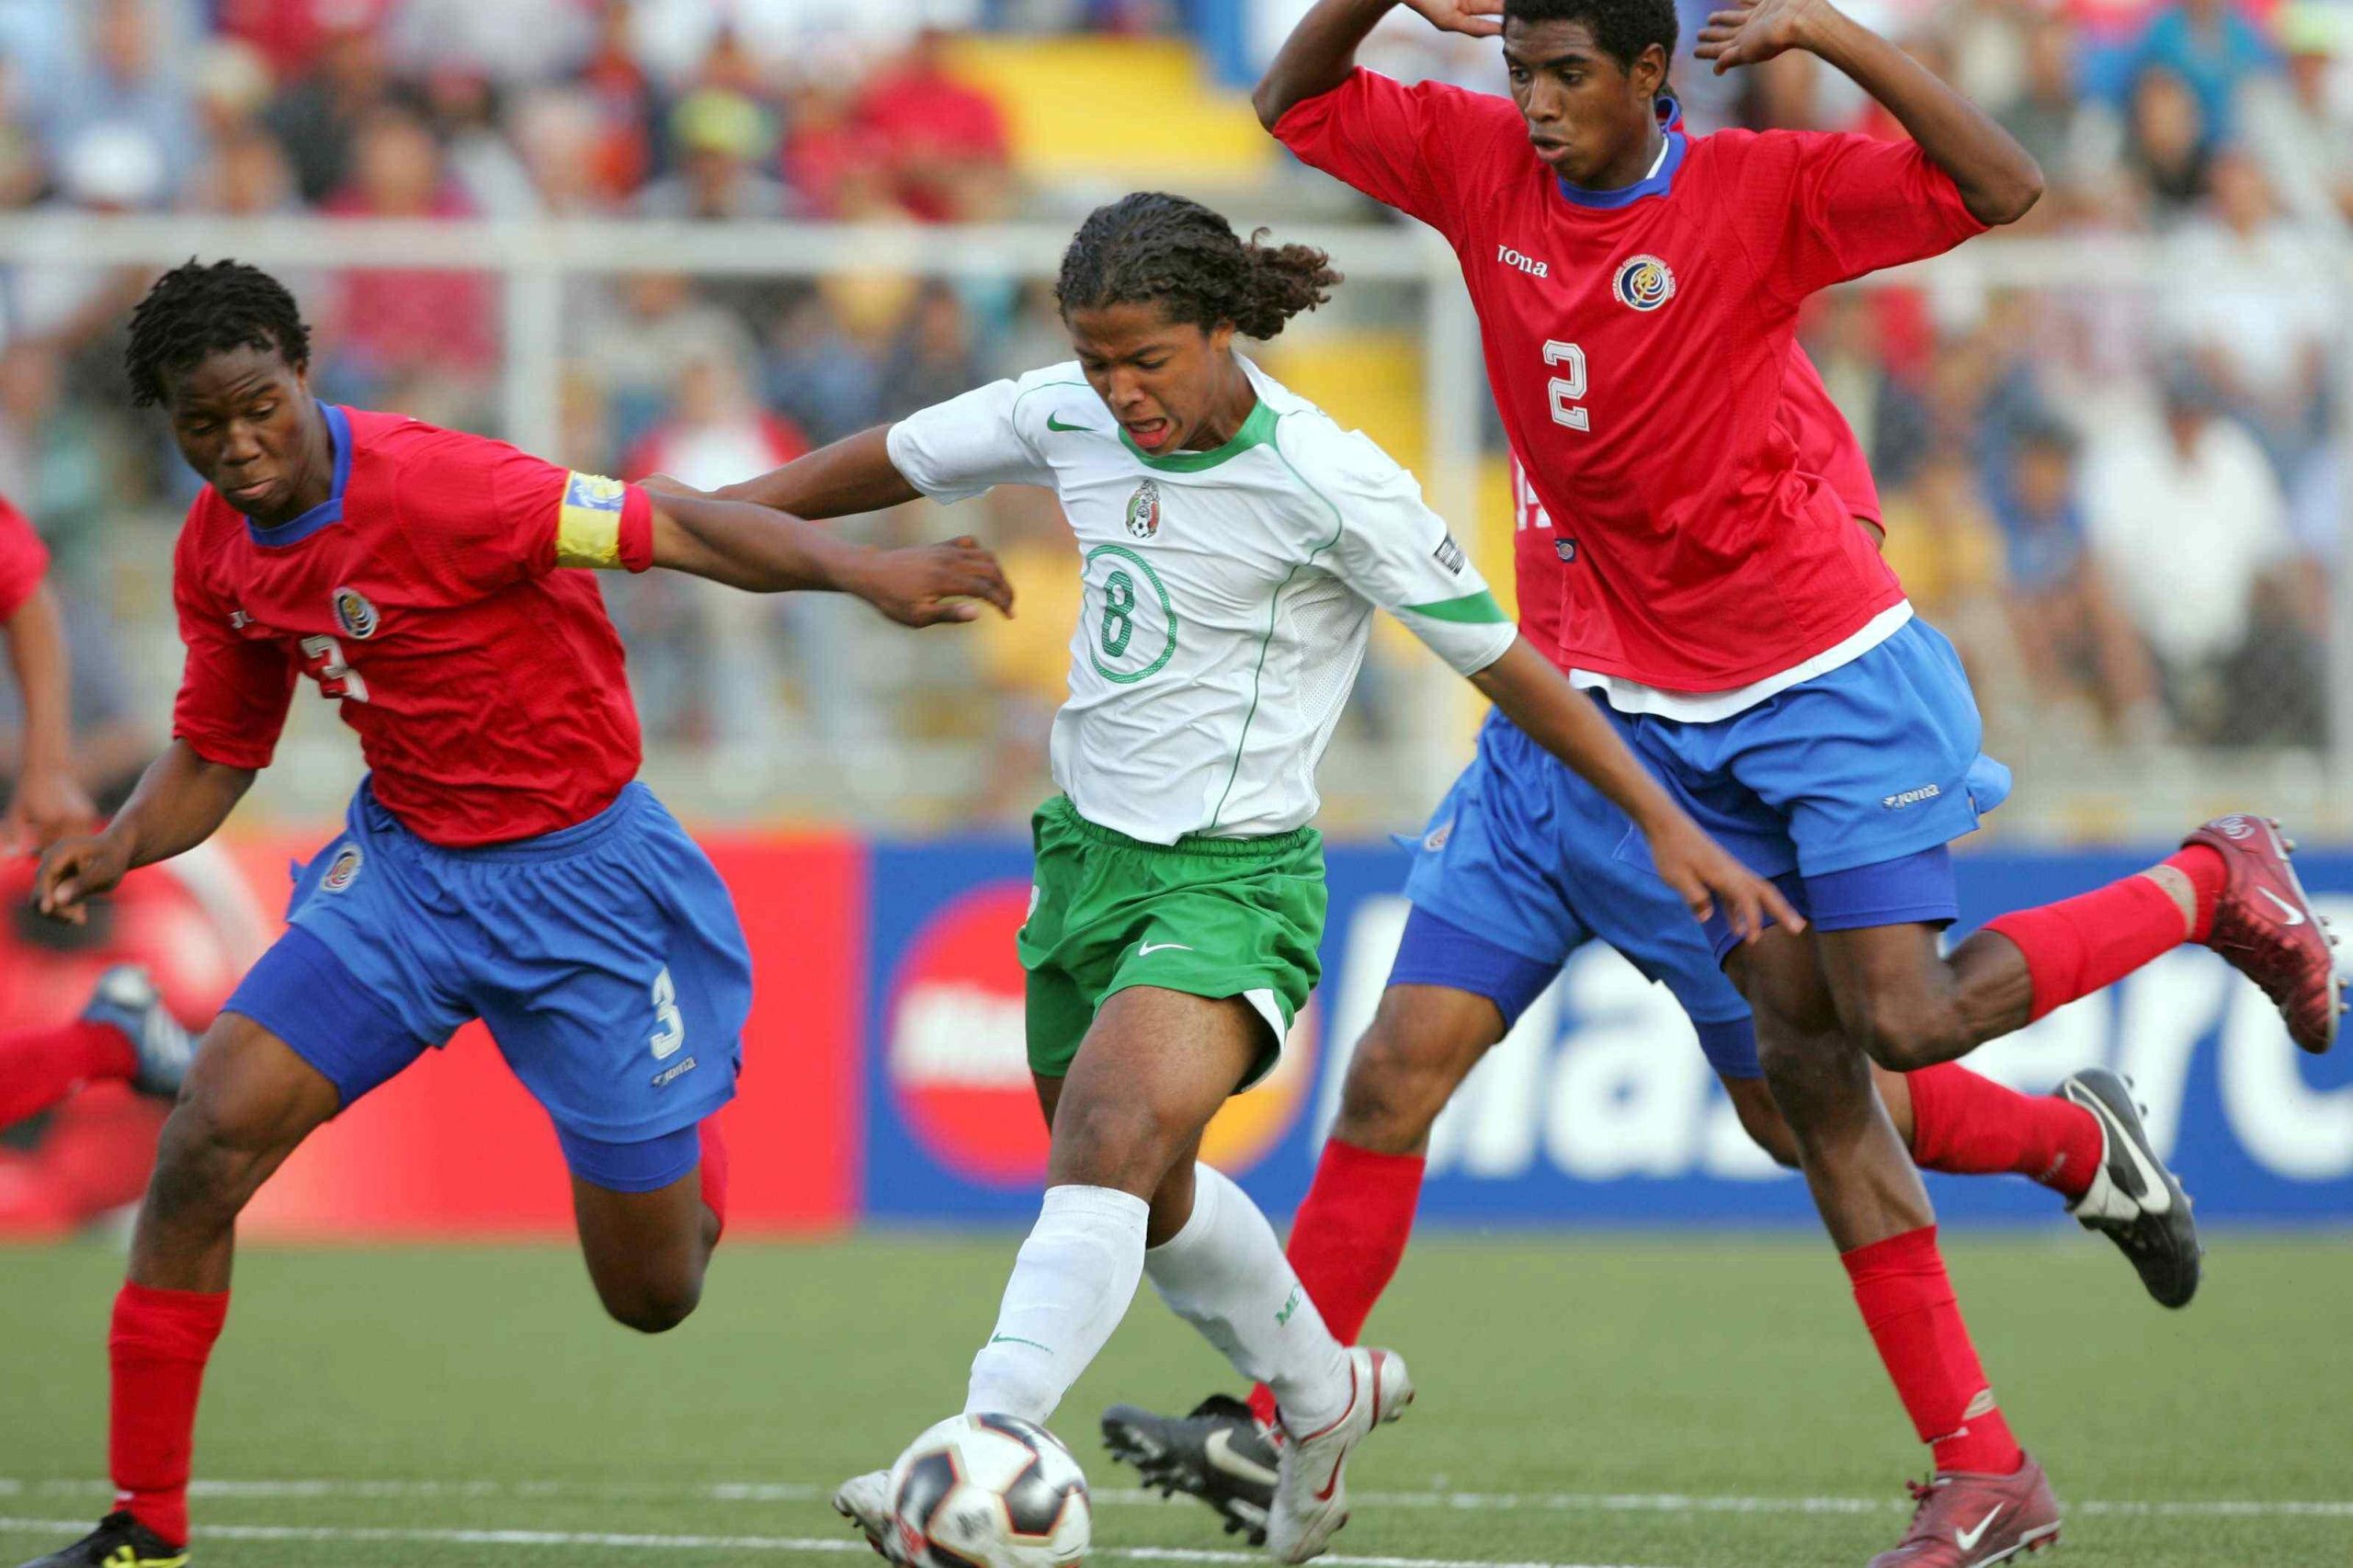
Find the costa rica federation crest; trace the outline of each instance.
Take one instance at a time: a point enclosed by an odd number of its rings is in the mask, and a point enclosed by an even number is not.
[[[334,591],[333,603],[337,623],[346,634],[357,640],[367,640],[374,635],[381,623],[380,612],[366,597],[351,587],[340,586]]]
[[[1161,494],[1156,482],[1147,478],[1142,482],[1128,502],[1125,514],[1125,529],[1132,538],[1142,540],[1155,538],[1162,520]]]
[[[357,844],[346,844],[338,852],[320,883],[321,891],[327,893],[338,893],[348,888],[358,875],[364,861],[363,852]]]
[[[1667,302],[1676,293],[1677,281],[1670,268],[1662,259],[1651,255],[1635,255],[1620,263],[1612,277],[1612,292],[1620,302],[1641,312],[1654,312]]]

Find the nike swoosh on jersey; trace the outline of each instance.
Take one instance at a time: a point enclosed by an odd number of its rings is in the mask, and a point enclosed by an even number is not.
[[[1062,424],[1053,414],[1049,413],[1047,426],[1050,431],[1058,432],[1092,432],[1096,427],[1076,424]]]
[[[1154,944],[1155,943],[1139,943],[1136,955],[1140,958],[1160,950],[1195,950],[1188,945],[1167,942]]]
[[[2262,897],[2269,901],[2280,913],[2282,925],[2292,927],[2304,924],[2305,916],[2302,911],[2285,901],[2268,888],[2259,888],[2256,891]]]
[[[1233,1447],[1233,1434],[1230,1430],[1220,1429],[1211,1433],[1204,1442],[1205,1457],[1211,1467],[1228,1475],[1251,1483],[1272,1486],[1279,1483],[1278,1472],[1235,1451]]]
[[[2004,1510],[2006,1505],[1997,1505],[1995,1509],[1983,1518],[1973,1528],[1964,1531],[1956,1529],[1956,1543],[1961,1551],[1966,1551],[1972,1550],[1995,1520]]]

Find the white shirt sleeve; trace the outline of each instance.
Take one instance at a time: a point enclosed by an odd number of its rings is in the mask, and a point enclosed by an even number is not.
[[[1016,415],[1026,390],[1019,381],[999,381],[915,413],[894,424],[886,434],[886,450],[894,469],[921,493],[946,505],[968,499],[999,484],[1053,485],[1053,471],[1017,426]]]
[[[1442,519],[1425,504],[1415,478],[1361,434],[1328,428],[1302,430],[1292,460],[1304,478],[1337,512],[1336,540],[1319,560],[1359,596],[1388,611],[1458,673],[1472,675],[1500,659],[1517,639],[1517,630]]]

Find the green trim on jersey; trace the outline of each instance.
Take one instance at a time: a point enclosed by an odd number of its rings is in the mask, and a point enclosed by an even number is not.
[[[1278,416],[1264,399],[1260,398],[1236,434],[1225,443],[1211,451],[1179,453],[1166,457],[1154,457],[1137,446],[1123,426],[1119,437],[1131,455],[1152,469],[1173,472],[1197,472],[1215,468],[1256,446],[1270,443]]]
[[[1239,1088],[1256,1082],[1277,1064],[1285,1037],[1320,977],[1319,949],[1327,907],[1322,837],[1312,826],[1267,836],[1218,839],[1189,835],[1172,846],[1142,842],[1082,817],[1065,796],[1046,801],[1033,816],[1034,888],[1031,909],[1017,937],[1017,953],[1027,973],[1025,1017],[1029,1067],[1041,1077],[1065,1077],[1103,1002],[1120,990],[1147,985],[1214,999],[1244,998],[1268,1028]]]
[[[1120,673],[1106,666],[1097,653],[1098,639],[1087,639],[1088,657],[1096,672],[1106,679],[1123,686],[1139,682],[1155,674],[1166,665],[1178,647],[1178,619],[1165,585],[1143,556],[1124,545],[1106,543],[1087,552],[1082,563],[1082,576],[1099,556],[1108,554],[1124,559],[1140,570],[1154,590],[1167,623],[1166,642],[1155,659],[1146,667],[1129,673]],[[1112,652],[1107,642],[1102,644],[1105,652]]]
[[[1401,607],[1404,610],[1436,620],[1462,624],[1506,624],[1509,620],[1490,591],[1483,590],[1476,593],[1438,602]]]

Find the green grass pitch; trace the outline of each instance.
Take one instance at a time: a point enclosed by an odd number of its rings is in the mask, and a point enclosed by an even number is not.
[[[256,1568],[865,1562],[823,1498],[839,1477],[885,1463],[917,1429],[954,1409],[1016,1244],[1007,1233],[972,1240],[891,1234],[828,1244],[724,1246],[699,1315],[673,1335],[642,1340],[600,1319],[576,1258],[558,1247],[250,1251],[198,1433],[197,1562]],[[1893,1540],[1906,1517],[1899,1482],[1923,1460],[1878,1371],[1826,1244],[1680,1235],[1424,1239],[1372,1326],[1410,1358],[1423,1394],[1406,1419],[1370,1442],[1351,1474],[1359,1501],[1332,1561],[1373,1568],[1499,1563],[1700,1568],[1857,1567]],[[2006,1408],[2071,1507],[2057,1568],[2345,1568],[2353,1562],[2352,1237],[2215,1235],[2203,1294],[2178,1315],[2150,1306],[2117,1255],[2072,1232],[1949,1237],[1955,1278]],[[104,1325],[119,1257],[107,1247],[0,1251],[0,1565],[59,1545],[104,1509]],[[1139,1497],[1098,1445],[1095,1416],[1117,1399],[1183,1406],[1232,1377],[1147,1291],[1056,1420],[1097,1487],[1097,1562],[1247,1562],[1199,1507]]]

